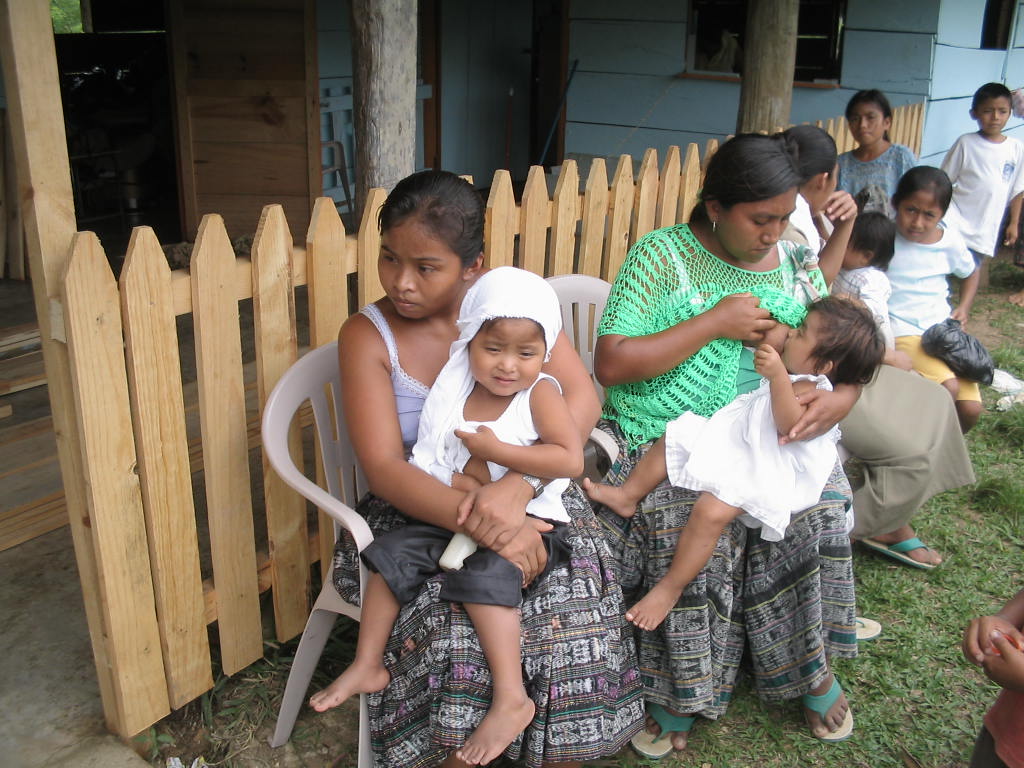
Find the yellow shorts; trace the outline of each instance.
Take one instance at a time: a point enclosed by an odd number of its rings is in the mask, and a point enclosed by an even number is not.
[[[981,402],[980,388],[977,382],[958,377],[943,361],[929,355],[921,349],[921,336],[902,336],[895,338],[895,348],[906,353],[910,358],[914,369],[928,379],[940,384],[951,379],[956,378],[959,383],[959,391],[956,396],[956,400]]]

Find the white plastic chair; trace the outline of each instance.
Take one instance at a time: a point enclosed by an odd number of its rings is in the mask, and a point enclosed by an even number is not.
[[[599,278],[580,274],[551,276],[547,280],[554,289],[559,300],[565,333],[576,349],[593,381],[600,400],[604,401],[604,389],[594,376],[594,350],[597,338],[597,328],[604,310],[611,287],[609,283]],[[609,462],[614,462],[618,455],[617,445],[604,431],[594,428],[589,439],[598,446],[607,457]]]
[[[306,353],[283,375],[267,399],[262,420],[263,449],[272,467],[286,483],[333,518],[335,541],[342,525],[348,530],[360,552],[372,541],[372,535],[364,519],[351,508],[368,487],[349,440],[342,408],[337,342],[333,342]],[[308,619],[293,661],[270,745],[277,748],[288,741],[305,698],[309,684],[338,614],[344,614],[358,621],[361,608],[342,599],[333,586],[329,564],[324,564],[325,581]],[[291,423],[301,407],[307,400],[312,404],[327,492],[309,479],[294,462],[288,448],[288,434]],[[366,695],[361,695],[359,709],[358,768],[373,768],[373,759],[369,737],[369,722]],[[366,580],[365,566],[360,563],[360,589],[364,588]]]

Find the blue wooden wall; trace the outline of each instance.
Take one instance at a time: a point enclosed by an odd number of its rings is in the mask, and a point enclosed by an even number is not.
[[[627,4],[611,0],[576,0],[571,8],[569,62],[579,58],[579,67],[568,98],[565,152],[574,156],[615,156],[623,152],[639,157],[647,146],[663,151],[667,146],[724,137],[734,131],[739,95],[739,83],[675,77],[685,69],[689,3],[660,0],[636,0]],[[794,87],[791,122],[801,123],[842,115],[849,97],[859,89],[877,87],[885,92],[894,106],[929,100],[921,160],[937,164],[958,135],[976,128],[968,113],[972,91],[988,80],[1005,81],[1011,89],[1024,83],[1024,26],[1019,29],[1009,51],[980,50],[981,22],[986,0],[914,0],[898,3],[887,0],[848,0],[840,83],[834,88]],[[1013,118],[1009,129],[1015,133],[1022,122]],[[1024,25],[1021,11],[1017,25]]]

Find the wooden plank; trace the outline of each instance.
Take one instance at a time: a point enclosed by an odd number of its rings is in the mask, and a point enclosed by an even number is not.
[[[304,59],[295,53],[301,51],[304,41],[302,10],[304,6],[300,0],[290,8],[260,8],[234,3],[215,10],[199,7],[190,9],[183,33],[189,44],[189,77],[194,79],[227,78],[243,80],[256,79],[304,80],[305,74]]]
[[[218,619],[222,664],[225,672],[231,675],[262,656],[262,632],[256,572],[255,546],[246,431],[245,397],[242,371],[239,320],[234,288],[235,256],[220,217],[208,214],[201,222],[191,265],[197,377],[205,484],[213,573],[218,592]]]
[[[659,176],[656,149],[650,148],[644,154],[637,180],[634,206],[630,232],[629,245],[633,244],[641,237],[655,228],[659,187]]]
[[[547,186],[543,166],[531,166],[523,194],[520,213],[519,264],[522,268],[543,276],[545,275],[545,265],[547,253],[547,234],[551,208],[547,193]]]
[[[10,510],[0,511],[0,552],[69,524],[68,514],[63,492],[51,494],[49,498],[26,506],[26,508],[17,507]]]
[[[266,143],[250,142],[231,142],[230,141],[194,142],[197,184],[201,190],[200,199],[209,194],[220,195],[242,194],[264,198],[265,202],[282,195],[305,197],[308,206],[308,188],[306,184],[305,167],[306,152],[304,143],[275,143],[271,149]],[[297,176],[296,169],[302,169]]]
[[[40,350],[0,361],[0,395],[10,394],[43,385],[48,382],[44,368],[43,354]]]
[[[605,236],[605,223],[608,210],[609,189],[604,158],[596,158],[592,161],[586,184],[583,206],[580,253],[578,271],[583,274],[601,277],[602,256]]]
[[[485,265],[489,267],[510,266],[514,265],[514,239],[518,223],[510,173],[506,170],[500,169],[495,172],[485,210],[484,244],[485,252]]]
[[[118,722],[125,733],[137,733],[170,711],[160,640],[143,509],[132,427],[117,286],[97,237],[90,233],[76,234],[63,288],[66,328],[86,484],[86,500],[99,573],[106,638],[115,686]]]
[[[186,432],[175,316],[173,312],[168,262],[151,227],[136,227],[132,234],[120,280],[132,416],[139,463],[139,472],[169,698],[172,708],[179,708],[213,686],[210,649],[201,608],[202,582]]]
[[[7,232],[8,206],[14,204],[16,200],[8,197],[8,191],[7,175],[14,172],[14,164],[8,162],[7,154],[9,142],[7,138],[7,130],[6,109],[0,107],[0,278],[7,276],[11,270],[7,263]]]
[[[605,243],[601,277],[610,282],[614,280],[627,252],[631,219],[635,192],[632,169],[632,158],[628,155],[622,155],[619,160],[612,184],[610,199],[608,226]]]
[[[554,211],[551,234],[550,270],[552,275],[569,274],[574,272],[574,261],[577,221],[579,217],[580,200],[579,189],[579,176],[576,161],[571,159],[563,162],[554,194],[553,207]]]
[[[13,405],[5,404],[0,406],[0,419],[7,418],[11,416],[13,412]]]
[[[357,262],[358,278],[357,282],[358,294],[357,300],[360,307],[372,302],[384,296],[384,290],[381,283],[377,264],[380,255],[381,239],[378,223],[378,214],[386,198],[385,189],[373,188],[369,192],[363,206],[363,212],[357,239]]]
[[[708,166],[714,154],[718,151],[719,145],[718,139],[712,138],[706,141],[704,153],[702,157],[700,165],[701,171],[700,177],[702,182]]]
[[[316,348],[337,338],[342,324],[348,316],[347,274],[344,256],[347,244],[344,226],[333,200],[322,197],[316,200],[306,237],[306,264],[308,279],[308,295],[310,338],[311,347]],[[331,517],[321,510],[318,513],[318,555],[323,579],[329,578],[334,546],[334,523]],[[316,479],[322,488],[324,481],[322,462],[316,460]],[[315,445],[315,456],[320,457],[318,441]]]
[[[688,222],[696,201],[701,182],[701,165],[697,144],[692,143],[688,145],[682,169],[677,220],[681,223]]]
[[[181,217],[184,239],[194,240],[200,220],[198,209],[193,140],[193,127],[190,109],[189,91],[192,86],[188,79],[189,55],[186,35],[181,33],[185,28],[184,3],[173,2],[166,5],[168,29],[176,31],[168,36],[173,81],[177,85],[173,89],[175,104],[176,139],[179,188],[179,198],[181,202]]]
[[[8,357],[39,349],[41,345],[40,331],[37,323],[32,322],[14,326],[9,326],[0,330],[0,358]]]
[[[261,415],[271,391],[281,377],[297,360],[297,346],[294,297],[291,279],[291,249],[292,237],[280,206],[272,205],[264,209],[253,245],[253,300],[257,379]],[[307,529],[305,499],[287,485],[274,470],[263,453],[263,482],[268,540],[273,557],[272,578],[276,633],[278,641],[285,641],[303,631],[308,614],[309,574],[309,557],[306,549]],[[302,465],[302,443],[297,425],[293,424],[288,435],[289,451],[297,465]]]
[[[680,183],[680,171],[681,167],[680,150],[677,145],[673,145],[668,148],[664,164],[661,170],[657,204],[657,227],[661,228],[674,225],[676,221]]]
[[[241,142],[304,143],[306,125],[305,98],[296,91],[294,81],[269,80],[197,80],[190,85],[189,98],[192,111],[193,135],[197,142],[220,141],[227,135]]]

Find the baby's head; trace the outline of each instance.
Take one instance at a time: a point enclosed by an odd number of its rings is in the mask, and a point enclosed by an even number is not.
[[[842,267],[847,270],[856,269],[870,266],[885,271],[894,255],[895,224],[883,213],[876,211],[861,213],[855,220],[843,261]]]
[[[452,348],[453,359],[457,350],[468,357],[468,372],[476,382],[493,394],[499,396],[510,396],[533,385],[550,353],[561,327],[561,311],[557,296],[549,283],[534,273],[511,267],[501,267],[489,271],[480,277],[468,292],[462,304],[458,321],[461,336]]]
[[[782,360],[791,374],[821,374],[827,376],[833,385],[846,384],[866,384],[872,379],[884,355],[884,342],[871,314],[863,305],[852,300],[828,295],[807,307],[807,315],[802,326],[791,331],[782,353]]]
[[[537,379],[546,358],[547,349],[543,327],[536,320],[520,317],[496,317],[484,321],[469,345],[469,367],[474,380],[492,394],[499,397],[507,397],[529,388]]]

